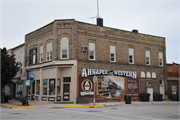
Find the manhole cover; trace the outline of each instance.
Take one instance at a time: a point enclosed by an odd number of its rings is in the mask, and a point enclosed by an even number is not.
[[[118,109],[116,108],[110,108],[113,109]]]

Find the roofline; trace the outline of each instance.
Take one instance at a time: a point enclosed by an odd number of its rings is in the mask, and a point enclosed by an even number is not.
[[[15,47],[10,49],[11,50],[15,49],[21,46],[25,45],[25,43],[23,43]]]
[[[171,65],[175,64],[176,65],[180,65],[180,64],[176,63],[166,63],[166,65]]]
[[[55,20],[49,23],[48,24],[41,27],[33,31],[26,34],[25,36],[29,35],[30,34],[43,28],[55,22],[55,21],[59,21],[62,20],[60,21],[71,20],[76,20],[74,19],[55,19]]]
[[[55,21],[51,22],[48,24],[35,30],[26,34],[25,36],[29,35],[30,34],[43,28],[53,23],[55,23],[53,22]]]
[[[83,23],[83,24],[87,24],[95,26],[97,26],[97,25],[84,22],[75,20],[76,19],[56,19],[52,22],[51,22],[48,24],[33,31],[28,33],[29,34],[24,35],[26,36],[30,34],[43,28],[55,22],[56,21],[60,21],[73,20],[76,22]],[[115,28],[103,26],[104,28],[108,28],[122,31],[129,32],[133,32],[131,31],[123,30]],[[150,36],[162,38],[166,39],[165,38],[165,37],[158,36],[152,35],[141,33],[136,33],[139,34]]]
[[[152,35],[141,33],[136,33],[139,34],[150,36],[162,38],[166,39],[165,38],[165,37],[158,36]],[[103,27],[112,29],[119,30],[127,32],[131,32],[133,31],[129,31],[115,28],[103,26]],[[77,22],[91,25],[97,26],[97,25],[84,22],[74,20]]]

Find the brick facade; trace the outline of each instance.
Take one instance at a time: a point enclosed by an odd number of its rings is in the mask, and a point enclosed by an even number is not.
[[[53,22],[26,35],[25,40],[25,50],[26,55],[24,56],[29,56],[29,50],[34,47],[38,47],[37,57],[38,65],[40,60],[39,56],[40,46],[44,45],[43,46],[43,62],[47,62],[45,56],[46,58],[46,44],[52,41],[53,51],[52,49],[53,55],[53,60],[57,60],[64,61],[60,59],[60,39],[63,37],[67,37],[69,40],[69,60],[77,60],[77,71],[82,71],[83,68],[90,69],[100,69],[113,70],[132,71],[136,71],[139,76],[143,70],[146,74],[146,72],[151,72],[151,78],[141,78],[141,91],[147,92],[147,88],[146,83],[147,81],[151,81],[152,85],[150,86],[153,88],[153,92],[158,93],[160,92],[159,80],[164,80],[164,87],[166,87],[166,50],[165,39],[164,37],[160,37],[128,31],[105,27],[101,27],[96,25],[80,22],[73,19],[68,20],[56,20]],[[89,47],[89,42],[95,43],[95,60],[89,60],[88,57],[89,53],[81,50],[83,46]],[[110,62],[110,45],[116,46],[116,62]],[[134,64],[129,64],[129,48],[134,48]],[[150,51],[150,65],[146,65],[145,57],[145,53],[146,49]],[[163,52],[163,66],[159,66],[159,56],[158,52]],[[156,72],[156,78],[152,78],[152,72]],[[28,61],[26,61],[26,65],[28,65]]]
[[[169,99],[171,99],[171,95],[174,94],[179,94],[179,80],[180,82],[179,73],[180,75],[179,68],[179,64],[173,63],[171,64],[166,64],[167,74],[167,90],[169,91],[168,98]]]

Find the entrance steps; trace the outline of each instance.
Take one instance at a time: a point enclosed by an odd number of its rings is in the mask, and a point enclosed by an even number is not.
[[[73,102],[71,101],[56,101],[58,102],[54,102],[54,104],[73,104]]]

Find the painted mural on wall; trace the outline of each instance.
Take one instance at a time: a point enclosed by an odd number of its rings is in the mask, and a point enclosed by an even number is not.
[[[125,78],[123,77],[116,76],[112,76],[108,75],[110,76],[97,76],[98,88],[97,86],[98,90],[98,93],[100,96],[101,97],[111,98],[116,97],[123,97],[121,96],[125,95]]]
[[[84,97],[93,98],[95,92],[96,99],[97,98],[106,100],[111,99],[124,99],[125,94],[126,95],[129,95],[133,97],[139,97],[140,91],[140,79],[139,75],[136,75],[136,72],[126,71],[116,71],[110,70],[112,71],[103,70],[99,70],[83,69],[83,71],[82,72],[78,72],[78,97]],[[96,89],[94,93],[94,89],[93,76],[96,75],[97,80],[95,89]],[[95,71],[97,72],[94,72]]]

